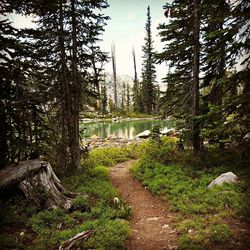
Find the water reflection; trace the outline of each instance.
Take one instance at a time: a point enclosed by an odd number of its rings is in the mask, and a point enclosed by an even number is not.
[[[139,120],[135,121],[131,120],[133,121],[127,121],[111,122],[113,121],[105,122],[99,122],[93,123],[81,124],[81,128],[85,128],[83,136],[86,137],[97,136],[100,138],[105,138],[113,136],[114,137],[118,137],[126,139],[134,139],[136,135],[146,130],[151,129],[155,126],[158,125],[162,128],[166,127],[170,128],[173,124],[173,122],[164,120]]]

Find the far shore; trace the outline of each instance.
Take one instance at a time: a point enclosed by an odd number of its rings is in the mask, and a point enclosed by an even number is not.
[[[128,121],[145,120],[154,120],[161,119],[163,118],[158,116],[152,117],[123,117],[115,116],[117,117],[109,118],[80,118],[80,120],[79,121],[83,123],[87,123],[104,122],[109,122],[113,121],[117,122],[122,121]],[[170,118],[166,118],[162,120],[170,120]]]

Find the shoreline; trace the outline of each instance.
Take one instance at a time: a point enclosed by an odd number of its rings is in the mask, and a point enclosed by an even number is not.
[[[88,123],[105,122],[117,122],[128,121],[132,121],[149,120],[155,120],[160,119],[162,118],[160,117],[137,117],[133,118],[127,117],[114,117],[112,118],[80,118],[79,121],[81,123]],[[165,119],[161,119],[163,120],[170,120],[167,118]]]
[[[114,147],[125,147],[129,145],[136,144],[146,141],[149,138],[138,138],[130,139],[115,137],[109,137],[107,138],[87,138],[83,139],[81,144],[85,149],[86,147],[90,150],[97,148]]]

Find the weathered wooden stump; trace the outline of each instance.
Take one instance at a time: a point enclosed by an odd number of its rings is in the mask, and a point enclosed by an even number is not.
[[[68,210],[71,208],[72,200],[77,194],[70,192],[64,188],[60,181],[57,177],[49,163],[44,161],[38,160],[32,160],[28,161],[21,162],[16,165],[9,166],[4,169],[0,170],[0,189],[5,189],[10,187],[16,184],[20,190],[21,189],[26,197],[31,200],[36,204],[43,207],[50,208],[57,208],[59,207]]]

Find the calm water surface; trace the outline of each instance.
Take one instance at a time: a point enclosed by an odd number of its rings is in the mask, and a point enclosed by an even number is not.
[[[136,135],[146,130],[151,130],[154,126],[159,125],[161,129],[162,128],[166,127],[170,128],[173,126],[173,122],[168,120],[140,120],[134,121],[136,120],[127,121],[123,120],[123,121],[116,122],[112,121],[99,122],[87,123],[82,123],[81,125],[81,129],[85,128],[83,136],[86,138],[93,136],[98,136],[100,138],[106,138],[111,136],[118,137],[126,139],[133,139],[137,136]]]

